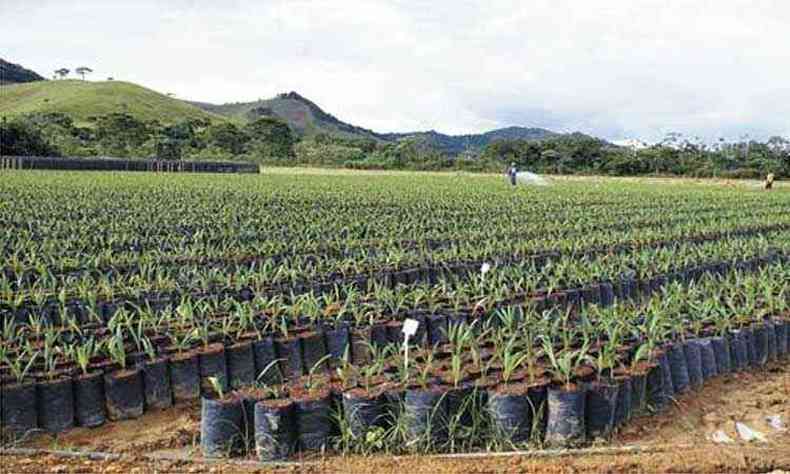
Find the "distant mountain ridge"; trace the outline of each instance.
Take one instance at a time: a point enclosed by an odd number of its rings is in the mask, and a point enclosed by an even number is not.
[[[200,118],[214,122],[223,121],[246,123],[261,117],[274,117],[285,121],[298,135],[306,137],[325,134],[347,138],[373,140],[380,142],[394,142],[406,139],[415,139],[423,144],[455,156],[466,151],[478,151],[490,143],[499,140],[542,140],[564,135],[545,129],[513,126],[478,134],[448,135],[433,130],[401,133],[381,133],[345,122],[325,111],[312,101],[294,91],[280,94],[272,98],[254,101],[220,104],[180,100],[135,84],[119,81],[91,81],[59,80],[47,81],[43,76],[0,58],[0,83],[7,85],[0,108],[0,115],[7,116],[38,112],[60,112],[69,115],[78,123],[87,124],[91,117],[114,112],[125,112],[147,121],[156,120],[172,124],[181,120]]]
[[[387,140],[398,140],[406,138],[419,138],[446,152],[454,155],[469,150],[478,150],[495,141],[502,140],[543,140],[559,136],[563,134],[540,128],[531,128],[512,126],[477,134],[449,135],[434,131],[403,133],[380,134],[379,136]]]
[[[380,139],[378,134],[371,130],[349,124],[340,120],[326,112],[313,102],[293,91],[286,93],[280,94],[273,98],[241,103],[231,103],[218,105],[201,102],[188,102],[191,104],[212,113],[246,121],[252,121],[260,117],[277,117],[287,122],[299,135],[308,136],[323,133],[345,136],[351,138],[365,138]]]
[[[493,130],[481,134],[449,135],[434,131],[397,133],[378,133],[372,130],[347,123],[326,112],[313,102],[294,91],[277,95],[275,98],[255,101],[223,104],[219,105],[201,102],[188,102],[210,113],[241,120],[250,121],[263,116],[280,118],[285,121],[300,135],[307,136],[324,133],[352,138],[372,139],[385,142],[391,142],[409,138],[415,138],[442,151],[454,155],[470,150],[478,150],[496,140],[542,140],[563,135],[543,128],[510,127]]]
[[[0,58],[0,84],[7,84],[22,83],[47,80],[45,78],[33,71],[25,68],[19,64],[15,64]]]

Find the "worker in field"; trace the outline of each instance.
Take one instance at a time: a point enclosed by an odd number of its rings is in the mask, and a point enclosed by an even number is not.
[[[771,190],[773,185],[774,179],[774,175],[773,173],[769,173],[766,178],[764,185],[764,189],[769,190]]]
[[[509,179],[512,186],[516,186],[517,173],[518,171],[514,162],[513,161],[507,171],[507,175]]]

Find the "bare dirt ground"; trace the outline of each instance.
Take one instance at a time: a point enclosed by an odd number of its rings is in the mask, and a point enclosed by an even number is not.
[[[527,472],[569,473],[674,472],[710,473],[719,472],[790,472],[790,430],[777,430],[765,417],[778,415],[785,425],[790,424],[790,367],[786,360],[760,371],[719,377],[705,384],[702,389],[679,396],[671,408],[660,415],[635,419],[619,432],[611,443],[597,452],[595,446],[586,452],[547,456],[526,453],[509,455],[476,454],[471,457],[434,456],[311,457],[304,462],[278,466],[264,466],[249,459],[207,463],[199,456],[199,410],[197,406],[146,414],[141,419],[109,424],[95,429],[78,428],[58,437],[40,436],[20,446],[47,450],[96,451],[120,455],[119,459],[96,460],[49,454],[2,455],[0,473],[222,473],[363,472],[411,474]],[[744,442],[735,429],[735,422],[740,422],[764,435],[765,442]],[[729,444],[713,442],[710,438],[717,431],[724,432],[733,442]],[[632,452],[610,452],[619,449]]]

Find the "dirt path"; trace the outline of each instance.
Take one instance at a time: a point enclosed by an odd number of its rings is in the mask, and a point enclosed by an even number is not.
[[[199,410],[194,407],[149,414],[137,420],[109,424],[93,430],[75,429],[59,437],[40,436],[23,446],[46,449],[103,451],[122,454],[122,459],[101,461],[45,455],[26,456],[3,455],[1,473],[64,473],[68,472],[103,473],[193,472],[198,473],[265,472],[365,472],[411,474],[522,472],[574,473],[621,472],[790,472],[790,430],[780,431],[771,426],[766,417],[778,415],[785,425],[790,425],[790,365],[785,361],[758,372],[720,377],[707,383],[703,389],[680,396],[669,410],[659,416],[632,420],[615,438],[609,448],[635,446],[644,451],[632,453],[574,455],[535,458],[527,455],[477,455],[472,458],[451,458],[435,456],[394,457],[390,456],[312,458],[309,465],[266,468],[237,462],[213,464],[180,460],[153,461],[140,455],[175,456],[185,459],[198,459]],[[748,443],[740,440],[735,427],[737,421],[765,435],[765,442]],[[733,440],[732,444],[715,443],[709,439],[718,430]]]

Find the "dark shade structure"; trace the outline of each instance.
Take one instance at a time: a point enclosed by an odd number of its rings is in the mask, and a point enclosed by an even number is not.
[[[142,159],[92,158],[2,156],[0,160],[0,169],[55,170],[87,171],[91,170],[102,171],[174,172],[189,173],[251,173],[256,174],[260,172],[260,165],[244,162],[221,162]]]

